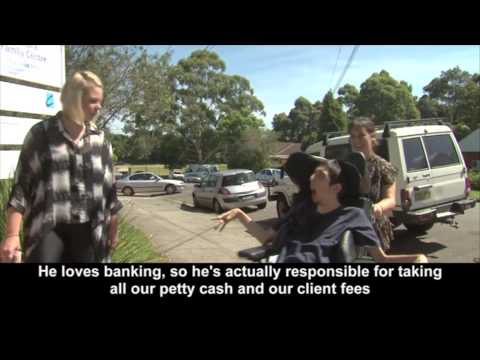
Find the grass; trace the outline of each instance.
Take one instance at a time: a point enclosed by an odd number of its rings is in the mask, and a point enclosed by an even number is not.
[[[4,236],[6,233],[7,207],[7,204],[10,194],[13,183],[12,178],[7,180],[0,180],[0,241],[2,241]],[[23,244],[23,230],[20,233],[21,244]]]
[[[127,221],[127,217],[122,215],[120,219],[119,228],[119,243],[112,256],[112,262],[117,263],[126,263],[139,262],[143,263],[148,262],[159,262],[166,261],[166,258],[158,254],[154,249],[150,237],[134,226]]]
[[[469,195],[469,198],[473,199],[480,200],[480,191],[478,190],[472,190]]]

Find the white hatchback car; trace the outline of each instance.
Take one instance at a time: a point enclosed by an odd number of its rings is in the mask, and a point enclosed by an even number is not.
[[[196,185],[192,195],[194,205],[198,207],[202,206],[212,208],[216,213],[220,213],[226,209],[240,208],[250,206],[256,206],[260,209],[264,209],[267,205],[267,198],[266,191],[262,184],[256,180],[255,174],[250,170],[239,169],[237,170],[229,170],[211,174],[202,179],[201,183]]]
[[[125,196],[131,196],[137,193],[152,193],[165,192],[168,194],[172,194],[176,192],[182,192],[185,186],[184,182],[179,180],[167,180],[155,174],[147,172],[141,172],[122,178],[116,182],[117,191],[121,191]]]

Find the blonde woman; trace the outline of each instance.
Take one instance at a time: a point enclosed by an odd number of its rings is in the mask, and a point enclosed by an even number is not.
[[[117,213],[122,207],[116,196],[114,183],[111,145],[105,137],[103,132],[97,129],[94,123],[98,117],[103,99],[103,86],[101,81],[93,72],[83,71],[74,74],[65,84],[61,93],[62,110],[55,115],[34,125],[27,134],[22,149],[15,174],[14,183],[8,204],[6,233],[0,247],[0,261],[13,261],[20,248],[19,234],[23,221],[24,239],[24,261],[40,263],[47,262],[102,262],[117,243]]]

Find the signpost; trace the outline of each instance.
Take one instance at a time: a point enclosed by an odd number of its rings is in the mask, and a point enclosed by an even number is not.
[[[61,45],[0,45],[0,179],[7,179],[13,176],[25,135],[34,124],[56,113],[61,109],[60,98],[60,92],[65,80],[65,47]]]

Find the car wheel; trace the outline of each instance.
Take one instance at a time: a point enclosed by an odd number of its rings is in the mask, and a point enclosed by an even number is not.
[[[288,203],[283,195],[280,195],[276,202],[277,214],[279,218],[283,218],[285,216],[289,209]]]
[[[133,189],[130,187],[125,187],[124,189],[123,187],[122,193],[126,196],[132,196],[134,193]]]
[[[219,202],[217,201],[219,200],[214,199],[213,204],[213,208],[215,213],[220,214],[224,211],[223,210]]]
[[[405,226],[408,230],[409,231],[415,234],[424,234],[433,227],[434,223],[433,221],[432,223],[422,224],[404,224]]]
[[[265,209],[267,205],[267,203],[264,203],[257,205],[258,209]]]
[[[165,190],[166,190],[166,193],[169,194],[173,194],[176,190],[175,186],[171,185],[168,185]]]

